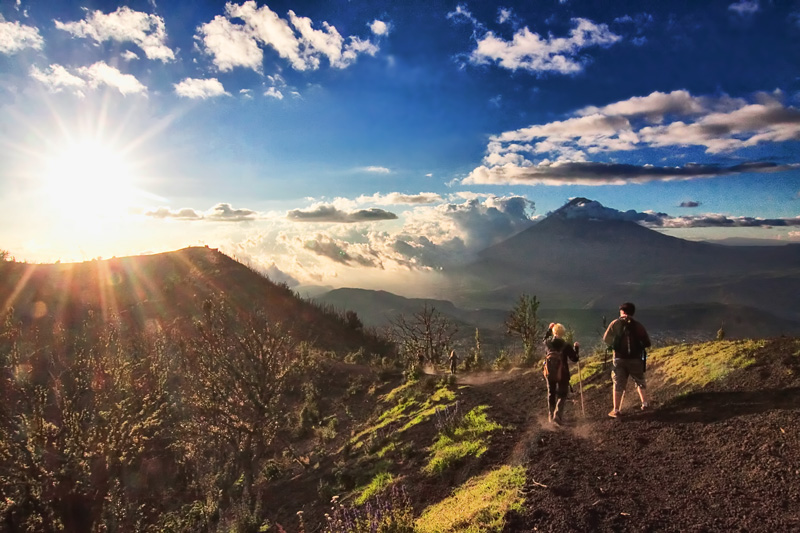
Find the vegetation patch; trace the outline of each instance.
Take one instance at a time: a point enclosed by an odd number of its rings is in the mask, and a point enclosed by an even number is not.
[[[573,368],[573,372],[570,379],[570,382],[573,387],[578,386],[581,379],[584,383],[584,390],[589,390],[591,386],[585,384],[595,376],[602,373],[605,367],[603,358],[599,356],[591,356],[586,358],[581,358],[580,375],[579,374],[577,364]]]
[[[501,532],[505,525],[505,518],[510,511],[518,511],[522,509],[524,499],[521,492],[525,482],[525,471],[523,467],[513,467],[506,465],[487,474],[470,479],[449,498],[427,508],[416,521],[416,530],[422,533],[446,533],[450,532],[481,533]]]
[[[755,363],[755,352],[766,345],[764,340],[743,340],[727,341],[721,340],[695,344],[685,344],[655,349],[649,354],[649,361],[660,365],[660,370],[670,382],[693,389],[701,387],[723,378],[736,369],[745,368]]]
[[[369,499],[384,491],[388,487],[391,485],[394,480],[393,476],[389,472],[382,471],[377,474],[370,482],[367,486],[360,489],[361,493],[358,497],[355,502],[358,505],[363,505]]]
[[[431,448],[432,456],[428,464],[424,467],[423,472],[430,474],[439,474],[447,470],[453,465],[468,456],[479,457],[488,450],[488,437],[494,431],[502,428],[502,426],[490,420],[485,412],[488,406],[484,405],[475,408],[466,414],[460,424],[456,425],[452,430],[448,430],[441,432]]]

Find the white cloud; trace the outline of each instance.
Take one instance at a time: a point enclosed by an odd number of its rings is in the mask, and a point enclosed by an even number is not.
[[[800,140],[800,109],[783,105],[781,92],[756,94],[751,100],[727,97],[694,97],[686,91],[675,91],[669,94],[656,92],[644,97],[635,97],[600,107],[589,107],[578,110],[573,117],[505,132],[490,138],[482,166],[475,168],[464,183],[574,183],[591,184],[680,179],[729,175],[745,172],[773,172],[791,167],[768,163],[738,163],[728,167],[689,165],[674,168],[613,164],[588,160],[598,154],[651,149],[698,146],[713,154],[730,153],[736,150],[767,143]]]
[[[216,97],[225,95],[230,96],[230,93],[226,92],[222,83],[217,78],[201,79],[186,78],[179,83],[174,85],[175,91],[179,96],[194,99],[203,99]]]
[[[369,167],[364,167],[362,170],[366,172],[382,174],[388,174],[392,171],[388,168],[380,166],[367,166]]]
[[[270,87],[264,92],[264,96],[266,96],[281,100],[285,97],[284,96],[282,92],[274,87]]]
[[[728,9],[735,12],[742,16],[752,15],[760,10],[759,0],[741,0],[729,5]]]
[[[209,220],[216,221],[237,222],[250,221],[256,219],[258,215],[257,212],[249,209],[243,208],[234,209],[229,203],[219,203],[213,207],[205,214],[205,218]]]
[[[377,193],[371,196],[362,195],[356,199],[356,203],[363,204],[388,205],[407,205],[430,204],[441,202],[443,197],[436,193],[425,193],[421,192],[417,194],[406,194],[394,192],[383,195]]]
[[[37,28],[31,26],[23,25],[18,22],[6,22],[4,18],[0,14],[0,53],[8,55],[14,54],[27,48],[31,48],[39,50],[43,47],[44,41]]]
[[[47,86],[51,92],[59,92],[66,89],[81,97],[85,96],[84,89],[89,88],[94,89],[102,85],[108,86],[119,90],[123,95],[134,94],[147,94],[147,87],[142,84],[132,75],[125,74],[101,61],[87,67],[80,67],[74,70],[75,74],[70,73],[65,67],[57,64],[50,65],[44,72],[33,65],[30,70],[30,76]]]
[[[65,23],[55,19],[55,27],[79,37],[90,38],[98,42],[113,40],[120,42],[132,42],[141,48],[149,59],[167,62],[175,58],[174,53],[166,44],[166,27],[163,19],[158,16],[132,10],[124,5],[113,12],[105,14],[98,10],[89,13],[83,21]]]
[[[345,211],[333,205],[320,203],[315,205],[310,208],[305,210],[301,209],[292,210],[287,213],[287,219],[295,222],[312,223],[355,223],[374,222],[388,220],[394,220],[398,218],[396,214],[377,208],[363,209],[351,211]]]
[[[247,222],[255,220],[260,217],[256,211],[244,208],[235,209],[228,203],[218,203],[206,212],[199,211],[192,208],[184,208],[173,210],[168,207],[161,207],[145,211],[144,215],[150,217],[160,219],[197,220],[202,220],[216,222]]]
[[[127,50],[121,54],[121,56],[124,60],[129,61],[140,59],[138,55],[132,51],[128,50]]]
[[[263,53],[252,33],[242,26],[231,23],[228,19],[222,16],[216,16],[212,21],[201,26],[198,30],[197,40],[202,41],[206,52],[213,56],[213,62],[220,71],[224,72],[229,71],[236,67],[245,67],[260,72],[263,59]]]
[[[371,32],[376,35],[381,36],[388,35],[390,31],[390,26],[386,22],[376,19],[369,25]]]
[[[510,70],[524,70],[536,73],[552,73],[569,74],[583,71],[583,64],[578,56],[579,52],[588,47],[595,46],[611,46],[622,38],[610,31],[607,25],[595,23],[586,19],[576,18],[572,20],[574,26],[567,38],[547,37],[543,38],[526,27],[517,31],[511,41],[507,41],[489,31],[477,39],[477,45],[469,57],[474,64],[484,64],[493,63]]]
[[[239,66],[261,71],[263,59],[261,45],[271,47],[296,70],[313,70],[320,67],[322,57],[326,57],[330,65],[335,68],[345,68],[353,63],[360,54],[374,55],[379,49],[374,43],[352,36],[345,39],[334,26],[322,21],[321,29],[314,28],[314,23],[310,18],[298,16],[293,10],[288,12],[289,21],[281,18],[266,5],[258,7],[255,1],[250,0],[241,4],[227,3],[225,16],[217,16],[210,22],[199,27],[196,38],[203,43],[204,51],[212,56],[214,64],[223,72]],[[375,24],[381,21],[376,21],[370,26],[382,31],[387,29]],[[234,19],[243,21],[243,24],[233,23]]]
[[[99,61],[88,67],[81,67],[75,70],[89,81],[89,85],[94,88],[103,85],[118,89],[123,95],[134,94],[146,94],[148,88],[139,82],[137,78],[132,75],[123,73],[114,67],[109,66],[105,62]]]
[[[30,76],[42,83],[47,87],[49,91],[56,93],[65,89],[72,92],[80,97],[86,96],[83,91],[86,87],[88,83],[84,79],[69,73],[65,67],[57,64],[52,64],[45,71],[39,70],[36,66],[32,66],[30,70]]]

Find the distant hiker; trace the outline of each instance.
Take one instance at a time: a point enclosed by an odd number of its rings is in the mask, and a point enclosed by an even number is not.
[[[454,348],[453,350],[451,350],[450,354],[447,360],[449,364],[450,371],[451,375],[456,373],[457,364],[458,362],[458,358],[455,349]]]
[[[634,320],[635,308],[634,303],[626,302],[620,306],[620,317],[612,322],[608,327],[603,337],[604,342],[613,349],[614,355],[612,372],[613,392],[613,407],[609,417],[618,417],[622,408],[625,390],[629,376],[634,380],[641,402],[641,409],[648,409],[648,404],[646,391],[645,368],[646,349],[652,345],[646,330],[642,324]]]
[[[566,334],[566,329],[561,323],[552,323],[548,329],[545,339],[546,354],[543,372],[547,383],[548,399],[548,420],[558,425],[562,423],[566,397],[569,391],[570,373],[568,365],[568,359],[578,362],[579,343],[575,342],[571,347],[564,338]]]
[[[424,367],[424,361],[425,363],[424,352],[420,349],[418,350],[417,351],[417,362],[420,369],[421,371]]]

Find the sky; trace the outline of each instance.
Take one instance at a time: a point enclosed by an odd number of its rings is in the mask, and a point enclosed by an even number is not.
[[[692,2],[541,0],[490,2],[429,0],[404,2],[327,0],[318,2],[179,0],[84,1],[2,0],[0,7],[0,248],[18,260],[33,262],[76,261],[167,251],[200,244],[218,248],[291,286],[362,286],[412,294],[421,276],[438,274],[474,258],[476,253],[523,230],[577,196],[592,199],[591,216],[624,217],[669,234],[690,239],[756,238],[780,244],[800,241],[800,1],[754,0]]]

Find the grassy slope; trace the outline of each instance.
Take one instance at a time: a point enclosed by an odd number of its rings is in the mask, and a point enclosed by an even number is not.
[[[437,382],[428,379],[403,385],[380,399],[382,414],[350,440],[354,448],[367,447],[366,441],[381,428],[386,428],[383,440],[371,444],[370,460],[355,462],[352,467],[374,473],[369,483],[358,486],[343,496],[346,502],[361,503],[386,491],[394,484],[438,486],[432,493],[444,495],[437,501],[428,501],[416,510],[413,530],[424,532],[492,532],[504,530],[506,513],[519,509],[524,502],[521,490],[525,481],[524,468],[508,457],[503,464],[483,464],[480,457],[492,444],[492,436],[501,426],[486,416],[486,406],[477,406],[464,416],[463,408],[457,422],[444,429],[435,412],[439,409],[469,402],[460,389],[448,387],[445,381]],[[649,355],[648,379],[657,382],[661,401],[667,401],[713,385],[719,386],[738,372],[745,372],[761,358],[770,356],[771,343],[765,340],[737,340],[675,345],[653,349]],[[609,385],[601,355],[581,360],[584,390]],[[792,354],[800,358],[800,340],[793,340]],[[377,462],[381,465],[377,471],[368,469]],[[577,372],[573,377],[577,389]]]

